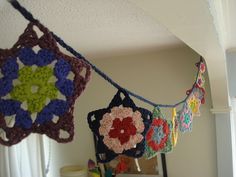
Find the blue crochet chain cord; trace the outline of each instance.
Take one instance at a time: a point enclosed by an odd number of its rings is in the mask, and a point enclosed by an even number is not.
[[[173,108],[178,106],[179,105],[184,103],[189,98],[190,92],[183,100],[182,100],[174,104],[161,104],[155,103],[133,92],[132,92],[125,88],[121,86],[113,80],[107,75],[88,60],[78,52],[70,46],[64,42],[61,38],[51,31],[51,33],[57,42],[64,48],[76,57],[84,61],[91,66],[92,69],[104,79],[112,85],[119,90],[123,90],[124,91],[130,95],[154,107],[166,107]],[[20,4],[17,0],[9,0],[9,1],[13,7],[21,13],[27,20],[31,22],[35,22],[40,23],[39,20],[35,19],[31,13],[26,9],[22,6]],[[190,91],[191,92],[193,89],[197,84],[199,72],[199,67],[198,67],[198,71],[196,77],[196,79]],[[197,63],[197,66],[199,66],[203,61],[202,56],[199,63]]]

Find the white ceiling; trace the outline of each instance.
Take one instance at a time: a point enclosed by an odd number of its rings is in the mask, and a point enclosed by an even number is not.
[[[178,45],[184,45],[181,40],[204,57],[207,64],[211,88],[211,92],[214,110],[223,112],[228,109],[228,96],[227,73],[225,52],[229,49],[236,48],[236,23],[234,19],[236,18],[236,4],[235,0],[180,0],[176,1],[170,0],[88,0],[39,0],[35,1],[31,0],[18,0],[28,9],[44,24],[61,37],[68,43],[83,54],[90,59],[95,58],[108,57],[114,55],[122,55],[153,50],[157,50]],[[0,48],[9,47],[15,42],[17,37],[24,29],[26,25],[26,21],[4,0],[0,0]],[[163,24],[170,31],[180,39],[178,39],[159,24]]]
[[[220,38],[224,49],[227,50],[235,50],[236,48],[236,5],[236,1],[234,0],[209,0],[212,8],[213,10],[213,14],[215,18],[215,24],[218,31],[219,37]]]
[[[225,54],[226,49],[226,44],[227,40],[222,32],[227,33],[223,30],[227,28],[220,26],[225,23],[223,19],[221,22],[222,17],[217,13],[221,7],[217,6],[218,1],[222,0],[180,0],[176,1],[170,0],[150,0],[146,1],[140,0],[129,0],[144,10],[159,22],[165,26],[174,34],[183,41],[194,50],[204,57],[207,64],[208,73],[210,82],[212,100],[213,104],[213,112],[226,112],[231,109],[229,109],[228,87],[227,80],[226,55]],[[225,0],[228,2],[234,1],[236,0]],[[220,12],[224,15],[223,13],[229,13],[227,12]],[[233,19],[235,16],[230,17]]]
[[[90,58],[97,58],[114,55],[122,55],[153,50],[159,50],[168,47],[173,47],[177,45],[183,45],[183,43],[162,26],[154,19],[148,15],[140,8],[131,3],[127,0],[72,0],[33,0],[20,0],[18,1],[34,14],[42,23],[64,39],[69,44],[73,47],[78,50],[84,55]],[[0,0],[0,48],[11,47],[16,40],[18,35],[21,34],[25,27],[26,27],[27,21],[21,16],[4,0]]]

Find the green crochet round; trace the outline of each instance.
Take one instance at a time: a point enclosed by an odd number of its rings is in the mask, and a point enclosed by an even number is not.
[[[45,66],[43,67],[39,67],[34,70],[33,71],[33,67],[28,66],[24,66],[23,68],[19,70],[19,78],[20,83],[15,86],[14,87],[10,94],[12,98],[21,102],[26,102],[28,107],[28,111],[32,113],[39,112],[42,110],[46,103],[46,99],[49,98],[49,99],[53,99],[57,98],[58,93],[58,89],[55,86],[55,81],[53,82],[49,82],[49,79],[54,76],[53,73],[53,69],[49,67]]]

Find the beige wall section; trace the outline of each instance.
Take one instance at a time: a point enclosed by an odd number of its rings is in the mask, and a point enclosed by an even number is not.
[[[93,61],[96,65],[112,77],[112,78],[125,87],[158,103],[174,103],[184,98],[186,90],[190,88],[193,83],[197,68],[193,65],[198,61],[199,57],[194,51],[186,47],[171,49],[140,55],[118,57],[106,59],[98,59]],[[172,153],[167,155],[167,165],[169,177],[217,177],[216,155],[215,119],[210,113],[211,101],[208,78],[206,84],[207,93],[206,104],[201,107],[202,116],[194,119],[193,133],[189,133],[181,134],[177,146]],[[92,78],[86,90],[80,98],[76,105],[75,122],[75,137],[72,143],[61,145],[53,143],[50,177],[59,176],[59,167],[64,165],[73,164],[77,164],[86,165],[88,158],[94,159],[94,148],[91,133],[87,124],[86,117],[88,112],[100,108],[106,107],[109,103],[116,91],[112,86],[93,73]],[[140,106],[145,107],[152,111],[152,107],[134,99],[135,103]]]

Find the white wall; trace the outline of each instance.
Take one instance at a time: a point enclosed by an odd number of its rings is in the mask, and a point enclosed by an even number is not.
[[[115,80],[123,86],[138,93],[155,102],[160,103],[174,103],[185,97],[185,91],[191,87],[194,81],[196,72],[195,62],[199,59],[198,55],[190,49],[184,48],[171,49],[135,56],[128,56],[94,60],[93,62]],[[201,107],[202,116],[194,120],[193,132],[184,134],[179,137],[179,142],[173,152],[167,155],[167,165],[169,177],[217,177],[216,156],[216,148],[215,121],[213,117],[210,113],[211,103],[211,99],[209,89],[208,78],[206,78],[206,87],[207,93],[206,104]],[[53,142],[53,149],[51,167],[50,173],[51,177],[59,176],[59,167],[70,164],[77,164],[86,165],[89,158],[95,159],[92,135],[87,124],[86,118],[88,112],[97,109],[106,107],[109,103],[116,91],[114,88],[94,73],[93,72],[92,79],[84,93],[79,99],[76,106],[75,119],[75,137],[73,142],[68,144],[62,145]],[[145,107],[152,111],[153,108],[135,99],[135,103],[140,106]]]
[[[218,173],[218,177],[233,177],[234,172],[233,165],[233,154],[236,153],[232,151],[232,148],[234,148],[234,146],[232,146],[234,133],[232,130],[234,122],[233,112],[229,112],[227,113],[221,113],[215,114],[216,124],[216,134],[217,140],[216,138],[217,146],[217,159]]]
[[[235,83],[236,77],[236,68],[235,70],[236,62],[236,51],[234,50],[230,51],[227,51],[227,66],[228,75],[229,91],[230,97],[235,97],[236,95],[236,81]]]
[[[233,170],[234,176],[236,176],[236,137],[236,98],[236,72],[235,68],[236,64],[236,53],[235,49],[231,49],[233,50],[229,50],[226,52],[227,60],[227,64],[228,78],[229,90],[229,94],[231,101],[232,110],[230,116],[231,126],[232,148],[232,152]],[[230,155],[229,152],[228,154]]]

